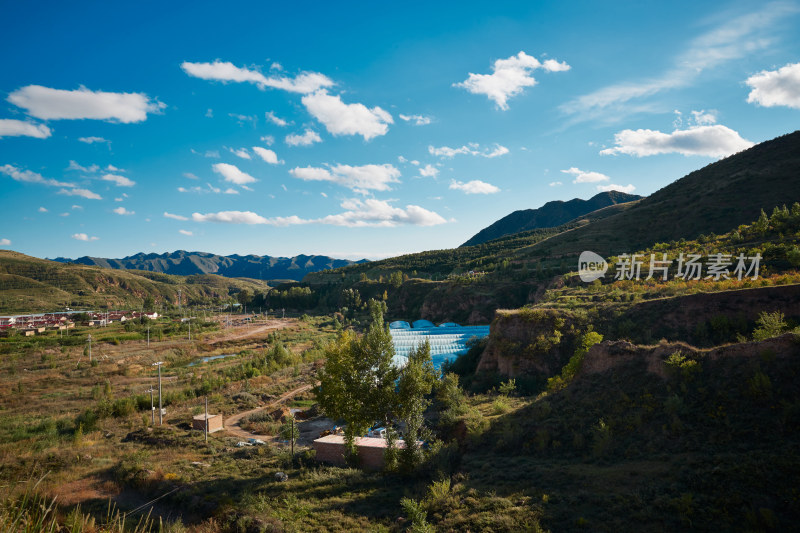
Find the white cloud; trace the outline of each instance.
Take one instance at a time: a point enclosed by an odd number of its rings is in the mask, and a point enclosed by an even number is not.
[[[553,181],[555,182],[551,182],[548,184],[550,187],[554,187],[563,185],[563,183],[559,181]]]
[[[212,169],[217,173],[223,176],[224,180],[239,185],[243,185],[256,182],[257,180],[248,174],[242,171],[234,165],[223,163],[217,163],[212,165]]]
[[[64,212],[59,215],[59,216],[63,217],[67,217],[71,215],[70,214],[69,212]]]
[[[81,241],[94,241],[99,240],[99,238],[95,236],[89,236],[85,233],[76,233],[71,236],[73,239]]]
[[[398,162],[402,163],[406,163],[408,161],[404,156],[400,155],[398,157]]]
[[[194,174],[190,172],[186,172],[182,174],[184,175],[183,176],[189,179],[198,180],[199,180],[199,177]]]
[[[787,65],[775,71],[763,71],[748,78],[745,83],[752,88],[747,99],[747,103],[754,103],[765,107],[784,106],[800,110],[800,63]]]
[[[415,166],[419,166],[420,164],[421,163],[417,160],[411,160],[409,163]]]
[[[205,214],[197,213],[192,213],[192,219],[197,222],[214,222],[236,224],[268,224],[268,219],[249,211],[222,211],[215,213],[209,213]]]
[[[742,138],[736,131],[721,125],[694,126],[686,130],[676,130],[671,133],[664,133],[659,131],[646,129],[632,130],[624,130],[615,134],[615,147],[602,150],[599,154],[606,155],[626,154],[639,157],[659,154],[678,153],[688,156],[695,155],[714,157],[723,157],[743,150],[753,146],[752,142]]]
[[[428,147],[428,152],[432,155],[445,158],[452,158],[456,155],[465,154],[490,158],[501,156],[509,153],[509,149],[499,144],[495,144],[495,148],[491,150],[485,149],[481,151],[479,143],[469,143],[468,145],[464,145],[459,148],[452,148],[447,146],[437,147],[430,145]]]
[[[276,153],[272,150],[254,146],[252,149],[261,159],[268,163],[272,164],[276,164],[283,163],[283,161],[279,161]]]
[[[460,182],[456,180],[452,180],[450,184],[449,188],[455,190],[460,190],[468,194],[493,194],[499,192],[500,188],[480,180],[472,180],[468,182]]]
[[[774,40],[774,33],[771,28],[773,23],[797,11],[797,7],[789,3],[773,2],[766,5],[760,10],[731,19],[699,36],[690,42],[684,51],[673,59],[673,65],[663,74],[652,78],[621,83],[605,87],[571,100],[560,107],[563,112],[572,116],[575,122],[597,118],[605,118],[615,122],[634,111],[650,111],[653,107],[646,104],[633,105],[631,101],[650,97],[668,90],[691,86],[704,71],[752,54],[756,51],[767,48]]]
[[[35,124],[30,122],[12,119],[0,119],[0,138],[11,136],[24,136],[44,139],[51,136],[51,130],[46,125],[40,124]]]
[[[38,208],[38,212],[43,213],[47,213],[48,211],[49,210],[42,206]]]
[[[100,200],[103,198],[101,196],[87,189],[83,188],[75,188],[71,189],[61,189],[58,194],[70,196],[77,196],[82,197],[88,199]]]
[[[266,119],[271,122],[281,127],[284,127],[288,125],[287,121],[276,116],[274,112],[269,111],[265,113]]]
[[[133,123],[145,121],[148,113],[156,113],[167,107],[162,103],[152,100],[144,93],[118,93],[98,91],[92,91],[84,87],[74,90],[61,90],[35,85],[30,85],[12,92],[7,99],[10,103],[27,110],[28,114],[41,119],[93,119],[124,123]]]
[[[561,170],[562,173],[569,174],[575,176],[573,183],[592,183],[604,181],[609,181],[610,179],[607,175],[597,172],[581,170],[575,167],[572,167],[566,170]]]
[[[569,70],[571,66],[551,59],[543,63],[521,51],[517,55],[504,59],[499,59],[494,62],[492,74],[478,74],[470,73],[465,81],[453,84],[456,87],[461,87],[474,94],[483,94],[496,103],[497,107],[504,110],[508,109],[507,100],[511,97],[518,95],[527,87],[533,86],[537,83],[531,74],[533,70],[540,69],[551,72],[557,72]]]
[[[320,136],[314,131],[310,129],[306,129],[303,135],[291,134],[286,136],[285,141],[288,146],[308,146],[317,142],[321,142],[322,140]]]
[[[236,119],[240,126],[244,125],[246,123],[251,123],[254,128],[258,122],[258,117],[253,115],[246,115],[234,113],[228,113],[229,116]]]
[[[85,167],[79,164],[75,160],[70,160],[67,170],[73,170],[82,172],[87,173],[95,173],[101,170],[99,166],[95,164]]]
[[[268,146],[272,146],[270,145],[274,144],[275,140],[274,136],[270,135],[266,135],[268,136],[264,136],[260,137],[260,140],[266,144]]]
[[[409,115],[399,114],[399,118],[407,122],[413,121],[415,125],[419,126],[424,125],[429,125],[432,121],[431,117],[426,116],[422,115]]]
[[[229,62],[222,62],[217,60],[212,63],[201,63],[183,62],[181,67],[188,75],[207,80],[213,80],[225,82],[242,82],[253,83],[263,90],[267,87],[284,90],[290,92],[306,94],[325,87],[333,86],[334,82],[322,74],[314,72],[302,72],[294,78],[282,76],[272,76],[268,77],[257,71],[238,67]]]
[[[631,184],[625,186],[614,184],[609,185],[601,185],[597,186],[597,190],[603,192],[618,191],[630,194],[637,188]]]
[[[172,214],[168,212],[164,212],[163,217],[183,221],[187,221],[188,219],[187,217],[175,214]]]
[[[225,194],[239,194],[239,191],[232,188],[229,188],[222,192]],[[246,186],[242,186],[244,189],[249,190],[253,190],[246,187]]]
[[[345,201],[340,205],[347,211],[334,215],[329,215],[314,222],[325,224],[350,227],[391,227],[402,225],[433,226],[447,222],[443,217],[434,212],[415,205],[407,205],[404,209],[392,206],[389,202],[375,199],[350,199]]]
[[[114,209],[113,208],[113,212],[119,215],[127,216],[129,215],[133,215],[136,213],[133,211],[128,211],[125,207],[121,206]]]
[[[71,209],[76,210],[83,210],[83,206],[75,204],[74,203],[71,207]]]
[[[6,238],[2,238],[1,240],[0,238],[0,246],[9,246],[12,244],[10,240]]]
[[[61,187],[75,187],[74,183],[62,182],[44,177],[37,173],[32,171],[19,169],[20,168],[7,164],[0,167],[0,173],[5,174],[16,181],[30,183],[34,183],[48,186]]]
[[[439,169],[429,164],[424,167],[419,169],[420,176],[425,177],[429,177],[436,178],[439,173]]]
[[[87,144],[102,143],[106,143],[110,145],[111,141],[106,139],[102,137],[92,136],[87,137],[81,137],[78,139],[79,141]]]
[[[306,181],[329,181],[354,190],[362,191],[371,190],[384,191],[391,190],[390,184],[398,182],[401,174],[397,168],[390,164],[377,165],[373,164],[360,166],[338,165],[329,168],[313,167],[297,167],[289,171],[293,177]]]
[[[246,148],[237,149],[229,148],[228,149],[229,151],[238,157],[243,159],[250,160],[252,159],[250,154],[249,153]]]
[[[329,197],[328,196],[325,192],[320,192],[321,196],[323,196],[325,198]]]
[[[205,114],[205,117],[208,118],[213,118],[213,110],[214,109],[208,108]]]
[[[105,174],[100,178],[104,181],[114,182],[118,187],[133,187],[135,184],[135,182],[126,177],[118,175],[112,174]]]
[[[702,110],[698,111],[692,110],[691,112],[693,119],[693,123],[698,126],[702,126],[715,124],[717,122],[716,111],[708,111]]]
[[[180,229],[178,232],[183,235],[188,236],[193,236],[193,232],[192,231]]]
[[[302,97],[302,101],[311,115],[321,122],[332,135],[361,135],[367,141],[377,136],[381,136],[387,133],[389,124],[393,124],[392,116],[381,108],[377,106],[371,109],[359,103],[353,104],[344,104],[339,96],[331,96],[324,89]]]

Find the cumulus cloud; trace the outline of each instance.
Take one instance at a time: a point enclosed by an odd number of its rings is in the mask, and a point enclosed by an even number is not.
[[[496,143],[494,149],[487,149],[480,150],[480,145],[477,143],[470,143],[459,148],[452,148],[447,146],[437,147],[430,145],[428,147],[428,152],[432,155],[445,158],[452,158],[456,155],[460,155],[464,154],[492,158],[504,155],[509,153],[509,149]]]
[[[75,188],[71,189],[61,189],[58,194],[70,196],[77,196],[82,197],[86,199],[101,200],[102,198],[101,196],[87,189],[83,188]]]
[[[284,76],[266,76],[258,71],[236,66],[229,62],[224,62],[217,60],[212,63],[204,63],[182,62],[181,67],[188,75],[202,79],[226,82],[238,82],[253,83],[263,90],[268,87],[303,94],[310,93],[322,88],[334,86],[334,82],[324,75],[316,72],[303,72],[292,78]]]
[[[609,185],[601,185],[597,186],[597,190],[602,192],[617,191],[626,193],[630,194],[637,188],[631,184],[625,186],[614,184]]]
[[[752,89],[747,98],[747,102],[766,107],[784,106],[800,110],[800,63],[787,65],[775,71],[763,71],[748,78],[745,83]]]
[[[12,119],[0,119],[0,138],[12,136],[24,136],[44,139],[51,136],[51,130],[46,125],[40,124],[35,124],[30,122]]]
[[[559,72],[569,70],[570,66],[564,62],[549,59],[543,62],[520,51],[516,56],[512,56],[506,59],[497,59],[492,66],[493,74],[478,74],[470,73],[465,81],[453,85],[457,87],[461,87],[474,94],[483,94],[495,102],[497,107],[504,110],[508,109],[507,100],[521,93],[525,87],[534,86],[537,82],[531,74],[535,69],[540,69],[550,72]]]
[[[183,216],[166,212],[164,212],[163,217],[183,221],[187,221],[188,217]]]
[[[192,231],[180,229],[178,232],[183,235],[188,236],[193,236],[193,232]]]
[[[273,164],[277,164],[284,162],[279,160],[276,153],[272,150],[261,147],[254,146],[252,149],[261,159],[268,163]]]
[[[165,108],[165,104],[152,100],[144,93],[118,93],[98,91],[92,91],[84,87],[74,90],[66,90],[54,89],[37,85],[30,85],[12,92],[6,99],[11,103],[26,110],[30,115],[44,120],[55,119],[92,119],[123,123],[135,123],[145,121],[148,113],[156,113]]]
[[[323,224],[351,227],[391,227],[402,225],[431,226],[446,223],[445,219],[437,213],[415,205],[407,205],[405,209],[392,206],[390,202],[374,199],[350,199],[345,201],[340,205],[347,211],[334,215],[329,215],[316,221]]]
[[[370,109],[360,103],[352,104],[343,103],[340,96],[331,96],[325,89],[303,96],[302,101],[309,113],[322,123],[331,135],[361,135],[367,141],[377,136],[381,136],[387,133],[389,124],[393,124],[392,116],[388,112],[377,106]]]
[[[99,238],[95,236],[89,236],[85,233],[76,233],[71,236],[73,239],[81,241],[94,241],[99,240]]]
[[[186,172],[182,174],[184,175],[183,176],[189,179],[196,180],[197,180],[200,178],[194,174],[190,172]]]
[[[420,176],[425,177],[429,177],[436,178],[439,173],[439,169],[429,164],[424,167],[419,169]]]
[[[234,224],[269,224],[267,219],[253,212],[247,211],[221,211],[216,213],[209,213],[205,214],[197,213],[192,213],[192,219],[197,222],[214,222]]]
[[[322,140],[320,136],[314,131],[310,129],[306,129],[303,135],[291,134],[286,136],[285,141],[288,146],[308,146],[317,142],[321,142]]]
[[[124,176],[112,174],[106,174],[101,177],[101,180],[115,183],[119,187],[133,187],[135,184],[135,182]]]
[[[94,136],[87,137],[81,137],[77,140],[87,144],[104,143],[111,144],[111,141],[106,139],[102,137]]]
[[[269,146],[270,146],[275,143],[275,138],[270,135],[266,135],[268,136],[264,136],[260,137],[260,140]]]
[[[125,208],[125,207],[121,206],[114,209],[113,208],[113,212],[119,215],[127,216],[130,215],[134,215],[135,213],[134,211],[130,211]]]
[[[563,185],[563,183],[559,181],[553,181],[555,182],[551,182],[548,184],[550,187],[554,187]]]
[[[24,170],[9,164],[0,166],[0,172],[8,176],[15,181],[22,182],[39,184],[48,186],[61,187],[75,187],[75,184],[67,182],[63,182],[48,178],[44,178],[41,174],[28,170]]]
[[[426,116],[422,115],[409,115],[399,114],[399,118],[407,122],[413,122],[416,126],[426,125],[430,124],[432,121],[431,117]]]
[[[238,157],[243,159],[250,160],[251,160],[251,156],[247,150],[246,148],[236,149],[232,148],[228,148],[229,151]]]
[[[743,150],[753,146],[752,142],[742,138],[736,131],[721,125],[710,125],[693,127],[686,130],[676,130],[671,133],[665,133],[655,130],[644,129],[634,130],[624,130],[615,134],[615,147],[602,150],[599,154],[606,155],[626,154],[639,157],[660,154],[677,153],[688,156],[693,155],[712,157],[723,157]]]
[[[255,178],[244,172],[234,165],[223,163],[217,163],[212,166],[213,171],[223,176],[224,180],[239,185],[245,185],[249,183],[253,183],[257,181]]]
[[[195,186],[190,188],[180,187],[177,188],[178,191],[184,193],[197,193],[202,194],[206,193],[221,194],[223,193],[228,194],[238,194],[238,191],[230,188],[224,191],[220,187],[215,187],[207,182],[205,187],[199,186]],[[241,187],[246,188],[243,184]]]
[[[610,179],[607,175],[597,172],[581,170],[575,167],[570,168],[565,170],[561,170],[562,173],[569,174],[575,176],[573,183],[591,183],[605,181],[609,181]]]
[[[276,116],[274,112],[269,111],[265,113],[266,119],[271,122],[281,127],[284,127],[288,125],[287,121]]]
[[[467,194],[493,194],[501,191],[498,187],[480,180],[472,180],[468,182],[461,182],[453,179],[450,184],[449,188],[455,190],[460,190]]]
[[[2,238],[1,240],[0,238],[0,246],[9,246],[12,244],[10,240],[6,238]]]
[[[297,167],[289,171],[293,177],[306,181],[329,181],[354,190],[361,191],[373,190],[380,191],[386,191],[391,189],[390,184],[398,181],[401,174],[397,168],[390,164],[354,166],[340,164],[329,168],[315,167]]]

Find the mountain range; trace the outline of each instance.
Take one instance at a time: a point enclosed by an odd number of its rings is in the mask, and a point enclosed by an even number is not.
[[[114,259],[86,256],[75,259],[58,257],[53,260],[62,263],[72,263],[113,269],[136,270],[156,272],[178,275],[215,274],[226,277],[236,277],[266,280],[290,280],[299,281],[308,273],[367,262],[367,260],[353,261],[317,255],[300,255],[292,257],[279,257],[252,255],[233,255],[225,256],[204,252],[191,252],[180,250],[171,253],[151,254],[140,253],[119,259]]]
[[[599,193],[588,200],[576,198],[565,202],[560,200],[547,202],[540,208],[515,211],[486,227],[464,243],[461,247],[481,244],[508,235],[535,229],[556,227],[586,214],[611,205],[630,202],[643,197],[618,191],[608,191]]]

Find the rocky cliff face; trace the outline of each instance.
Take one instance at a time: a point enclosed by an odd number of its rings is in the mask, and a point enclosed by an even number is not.
[[[576,327],[577,321],[570,315],[561,310],[535,309],[520,309],[516,310],[498,310],[495,318],[491,325],[491,332],[487,346],[476,369],[480,372],[494,372],[510,377],[537,375],[551,376],[559,372],[574,350],[574,341],[578,331]]]

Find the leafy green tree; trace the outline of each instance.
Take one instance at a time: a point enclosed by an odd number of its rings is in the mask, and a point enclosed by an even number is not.
[[[381,306],[375,300],[370,300],[369,305],[372,321],[366,333],[360,338],[350,331],[344,331],[337,340],[329,344],[325,349],[326,365],[318,374],[320,385],[315,391],[318,404],[328,416],[336,420],[341,419],[345,421],[344,437],[349,450],[353,452],[355,438],[362,435],[377,421],[387,422],[396,405],[395,382],[400,373],[392,363],[394,352],[391,336],[384,323]]]
[[[243,307],[249,305],[253,297],[251,292],[247,289],[243,289],[238,292],[236,296],[237,300]]]
[[[770,313],[762,311],[756,323],[757,327],[752,334],[755,341],[760,341],[777,336],[787,331],[788,326],[784,319],[784,314],[779,311]]]
[[[152,295],[148,294],[144,299],[143,303],[143,307],[145,311],[151,312],[154,310],[155,306],[155,301]]]
[[[405,421],[406,427],[404,435],[405,447],[402,453],[401,460],[403,467],[408,471],[412,470],[421,463],[422,454],[417,441],[420,438],[424,423],[424,413],[431,401],[425,398],[430,394],[436,382],[437,375],[432,362],[430,352],[430,344],[427,340],[410,352],[407,364],[402,370],[397,388],[398,400],[398,414]]]

